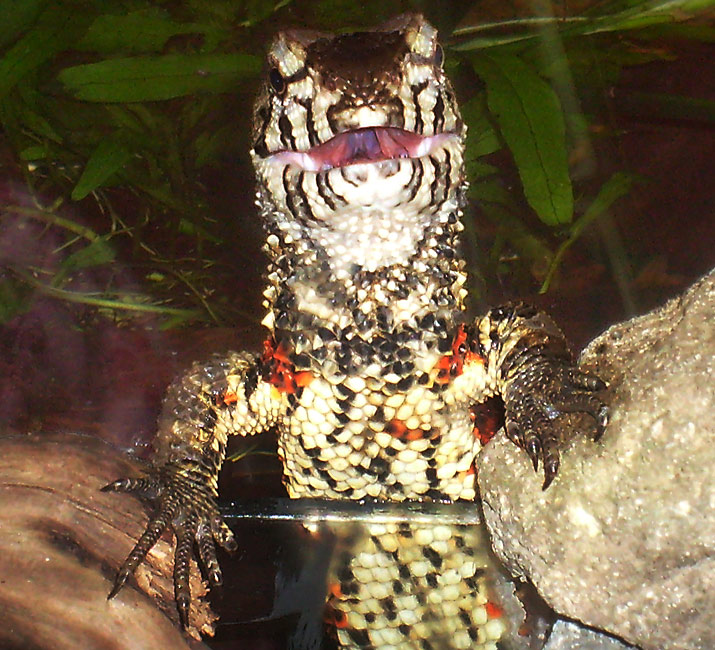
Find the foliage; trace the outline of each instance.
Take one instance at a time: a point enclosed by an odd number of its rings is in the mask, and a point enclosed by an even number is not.
[[[598,76],[607,84],[616,79],[622,67],[672,55],[668,50],[647,46],[653,36],[713,40],[715,29],[684,20],[712,6],[715,0],[611,0],[577,16],[540,15],[476,24],[473,3],[376,2],[185,0],[170,3],[145,0],[0,0],[0,125],[16,166],[5,177],[21,174],[32,196],[7,200],[1,217],[4,231],[20,218],[43,225],[37,238],[53,236],[53,263],[3,254],[0,260],[7,272],[0,280],[0,317],[5,321],[28,306],[28,287],[54,297],[127,314],[150,311],[163,317],[165,326],[198,319],[228,322],[238,317],[232,302],[215,299],[212,287],[233,271],[212,261],[236,233],[209,205],[203,181],[231,157],[247,150],[251,98],[262,68],[262,47],[277,24],[306,24],[330,30],[365,26],[405,10],[421,9],[446,35],[449,71],[462,81],[464,114],[471,131],[468,148],[470,195],[496,224],[500,234],[490,260],[499,260],[497,248],[508,242],[530,269],[539,266],[546,290],[567,248],[630,187],[632,179],[621,173],[598,184],[576,180],[574,158],[589,148],[589,126],[600,107],[597,102],[586,111],[576,99],[580,88]],[[658,97],[659,105],[671,114],[692,111],[712,121],[715,110],[712,103],[674,97]],[[143,270],[142,286],[119,286],[109,269],[120,259]],[[99,284],[83,292],[81,279],[88,269],[99,271]],[[507,169],[485,162],[482,157],[509,151]],[[92,226],[85,225],[68,206],[79,201]],[[520,180],[521,190],[508,189],[512,175]],[[618,39],[627,30],[629,41]]]

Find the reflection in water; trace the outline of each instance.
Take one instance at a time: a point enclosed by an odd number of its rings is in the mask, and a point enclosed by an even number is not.
[[[273,616],[300,609],[300,621],[291,643],[291,648],[311,648],[448,650],[461,648],[488,649],[515,647],[507,641],[521,621],[522,612],[513,602],[505,603],[508,592],[490,554],[488,540],[474,504],[364,503],[290,500],[264,502],[257,506],[237,505],[227,511],[228,518],[251,518],[301,521],[311,537],[299,571],[292,577],[280,576]]]
[[[342,648],[390,647],[435,649],[468,648],[494,648],[504,630],[501,607],[489,601],[486,572],[490,565],[486,550],[482,547],[480,530],[474,526],[434,525],[414,525],[404,522],[399,524],[364,524],[342,531],[332,559],[325,619]]]

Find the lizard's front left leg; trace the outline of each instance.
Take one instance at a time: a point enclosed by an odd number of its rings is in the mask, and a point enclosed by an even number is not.
[[[285,411],[285,400],[266,374],[265,361],[251,355],[233,353],[226,356],[213,358],[210,362],[195,364],[185,376],[171,386],[165,399],[155,446],[157,452],[151,468],[143,478],[122,478],[104,487],[103,491],[131,492],[154,503],[156,510],[146,529],[119,570],[109,598],[116,595],[168,527],[172,528],[176,536],[174,567],[175,594],[182,625],[187,628],[190,602],[189,576],[190,562],[196,544],[199,560],[212,586],[221,584],[222,576],[216,554],[215,542],[227,550],[234,550],[237,545],[232,532],[221,518],[216,504],[218,474],[224,459],[228,434],[251,435],[261,432],[278,423]]]

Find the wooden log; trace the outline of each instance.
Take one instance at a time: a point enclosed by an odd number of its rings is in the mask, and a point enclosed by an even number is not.
[[[147,511],[134,496],[99,492],[102,486],[121,476],[137,476],[140,468],[125,455],[97,438],[70,434],[0,436],[0,634],[0,648],[51,648],[55,650],[85,648],[137,649],[141,648],[206,649],[198,634],[212,634],[216,617],[206,602],[199,599],[207,592],[195,565],[192,574],[192,603],[190,636],[180,630],[175,604],[172,577],[173,540],[168,534],[152,549],[147,560],[113,600],[106,600],[116,572],[147,523]]]

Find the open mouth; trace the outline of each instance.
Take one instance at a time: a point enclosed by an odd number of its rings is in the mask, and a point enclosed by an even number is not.
[[[306,171],[323,171],[355,164],[377,162],[402,158],[419,158],[429,154],[435,149],[443,145],[446,140],[456,137],[455,134],[445,133],[429,136],[424,136],[395,127],[367,127],[341,133],[322,144],[316,146],[305,152],[281,151],[270,156],[278,163],[294,165]]]

